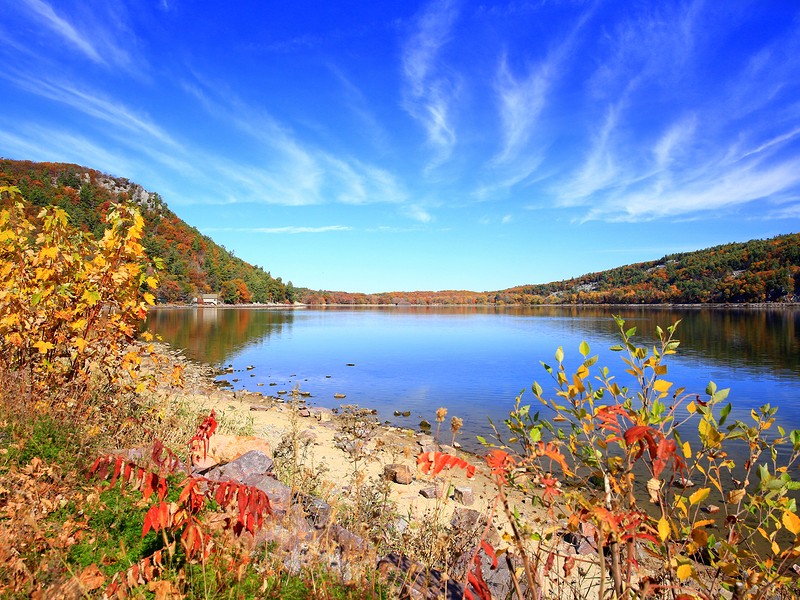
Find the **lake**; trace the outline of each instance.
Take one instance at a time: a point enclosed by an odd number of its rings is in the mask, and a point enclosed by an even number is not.
[[[194,360],[218,366],[232,366],[235,372],[225,377],[235,389],[245,389],[275,395],[278,390],[299,389],[311,393],[309,404],[333,408],[345,402],[376,409],[381,420],[416,429],[422,417],[434,423],[437,407],[447,407],[449,415],[464,419],[464,433],[458,438],[467,449],[478,449],[474,436],[489,434],[488,418],[501,425],[522,389],[527,403],[537,403],[529,389],[536,380],[547,390],[554,387],[539,361],[555,364],[554,353],[562,345],[568,368],[580,364],[579,345],[585,339],[600,358],[597,366],[607,366],[624,382],[624,367],[620,354],[609,350],[618,340],[612,314],[622,315],[628,327],[637,327],[637,340],[654,344],[656,325],[665,328],[680,318],[676,337],[682,341],[677,355],[669,359],[667,380],[701,394],[711,379],[721,388],[731,388],[732,417],[747,419],[751,408],[767,403],[780,407],[776,420],[788,429],[800,428],[800,309],[792,308],[564,307],[393,307],[298,309],[234,308],[155,308],[148,316],[146,327]],[[411,411],[411,417],[394,417],[394,410]],[[347,394],[344,400],[334,398],[334,394]]]

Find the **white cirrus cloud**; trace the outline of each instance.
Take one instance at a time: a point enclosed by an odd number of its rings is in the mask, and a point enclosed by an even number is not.
[[[457,136],[453,119],[453,107],[460,88],[459,79],[453,71],[449,71],[440,64],[439,56],[442,48],[449,40],[458,12],[454,2],[450,0],[435,0],[416,21],[416,28],[405,44],[402,57],[402,71],[405,83],[403,98],[403,108],[415,119],[420,122],[425,130],[428,143],[435,148],[435,156],[428,169],[438,166],[450,157],[457,140]]]

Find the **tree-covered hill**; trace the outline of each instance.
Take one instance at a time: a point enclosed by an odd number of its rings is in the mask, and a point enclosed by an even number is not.
[[[490,304],[556,304],[729,303],[796,302],[800,300],[800,232],[769,239],[727,244],[692,252],[668,255],[658,260],[628,265],[575,278],[544,284],[518,286],[505,290],[485,292],[451,291],[429,292],[397,292],[373,294],[302,290],[301,301],[312,304],[409,304],[413,305]]]
[[[280,277],[275,278],[261,267],[250,265],[184,222],[171,211],[157,193],[149,192],[127,179],[109,176],[96,170],[72,164],[35,162],[0,159],[0,184],[16,186],[33,206],[58,205],[66,211],[73,225],[95,234],[103,232],[103,216],[114,203],[128,201],[136,203],[145,220],[144,246],[149,257],[163,259],[164,268],[161,272],[157,300],[162,303],[189,303],[196,294],[219,293],[225,302],[233,303],[293,301],[295,293],[291,283],[284,284]]]
[[[769,239],[727,244],[692,252],[667,255],[658,260],[624,266],[567,280],[546,284],[515,287],[500,293],[500,299],[508,302],[525,303],[539,303],[543,302],[604,304],[613,303],[735,303],[796,302],[800,296],[800,232]]]

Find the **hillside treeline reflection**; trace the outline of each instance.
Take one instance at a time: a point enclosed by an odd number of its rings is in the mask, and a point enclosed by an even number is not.
[[[407,318],[412,315],[463,318],[490,316],[530,319],[557,319],[572,333],[592,338],[599,337],[611,345],[618,341],[612,314],[623,316],[629,326],[636,326],[642,342],[653,341],[656,325],[664,328],[680,319],[677,337],[682,341],[681,354],[700,356],[706,361],[747,368],[764,367],[800,374],[800,308],[723,308],[559,306],[523,307],[464,306],[457,307],[324,308],[324,312],[380,311],[386,315]],[[245,347],[266,341],[294,324],[296,315],[293,310],[219,308],[153,309],[148,316],[146,327],[172,345],[184,349],[191,358],[211,364],[224,363]]]
[[[145,326],[148,331],[158,335],[173,347],[184,349],[188,357],[201,362],[214,365],[221,364],[249,345],[262,342],[274,335],[279,335],[285,327],[291,327],[294,319],[293,311],[223,308],[208,307],[210,308],[169,308],[150,310]]]

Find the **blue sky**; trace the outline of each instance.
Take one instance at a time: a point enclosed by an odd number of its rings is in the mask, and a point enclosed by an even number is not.
[[[800,6],[795,1],[546,1],[472,2],[460,1],[209,2],[199,0],[105,1],[0,0],[0,157],[74,162],[130,179],[159,194],[180,217],[240,256],[299,286],[363,292],[457,289],[480,291],[551,281],[677,252],[800,231]]]

